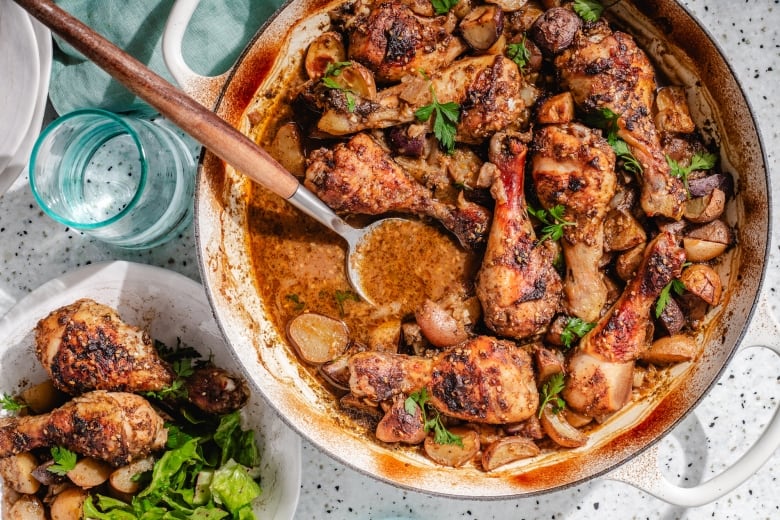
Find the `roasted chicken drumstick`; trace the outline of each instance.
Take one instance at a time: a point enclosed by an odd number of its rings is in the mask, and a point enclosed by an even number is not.
[[[494,180],[491,191],[496,201],[493,218],[485,253],[476,281],[476,294],[482,304],[485,324],[499,335],[519,339],[542,333],[559,308],[562,285],[560,277],[553,266],[554,253],[547,242],[538,243],[527,210],[524,193],[524,176],[527,148],[516,135],[501,133],[490,139],[489,160],[497,166],[499,173]]]
[[[581,124],[572,123],[563,125],[554,125],[541,128],[535,135],[532,159],[532,172],[537,194],[543,206],[549,210],[558,205],[564,206],[564,220],[575,224],[563,227],[562,245],[567,270],[564,285],[565,303],[570,313],[588,322],[596,322],[607,299],[607,288],[599,267],[603,251],[604,234],[603,225],[609,203],[615,192],[616,178],[614,170],[615,155],[609,144],[596,132]]]
[[[71,401],[47,414],[0,419],[0,458],[6,457],[41,447],[62,446],[82,455],[106,461],[114,466],[120,466],[164,447],[167,439],[167,431],[164,427],[164,421],[143,397],[131,393],[94,391],[75,398]]]
[[[57,309],[39,322],[35,330],[37,356],[56,388],[73,395],[92,390],[128,391],[132,392],[159,391],[170,386],[174,380],[174,374],[169,365],[160,358],[149,335],[145,331],[124,323],[114,309],[89,299],[81,299],[69,305]]]
[[[576,411],[593,416],[605,415],[617,411],[627,403],[630,397],[634,362],[652,338],[647,337],[651,324],[651,312],[654,303],[665,286],[680,275],[685,258],[685,252],[678,243],[678,238],[669,232],[662,232],[647,245],[642,262],[635,277],[628,283],[618,300],[589,333],[584,336],[567,364],[567,377],[563,395],[568,405]]]
[[[451,348],[432,358],[369,351],[353,355],[348,362],[350,375],[349,386],[353,395],[382,402],[402,394],[406,395],[426,387],[432,405],[442,413],[460,419],[482,423],[495,424],[518,422],[533,416],[539,406],[538,395],[530,354],[512,342],[485,336],[479,336]]]
[[[464,202],[456,206],[444,203],[434,198],[432,193],[403,170],[381,146],[369,135],[361,133],[354,136],[347,142],[336,145],[332,150],[323,148],[315,151],[310,156],[307,167],[305,185],[334,210],[360,214],[376,215],[392,212],[410,213],[434,218],[455,235],[465,248],[474,249],[483,243],[488,228],[489,212],[477,204]]]
[[[617,31],[613,32],[604,21],[590,25],[578,33],[573,44],[554,60],[564,85],[571,90],[577,104],[587,113],[597,116],[606,108],[617,115],[617,136],[626,142],[631,152],[642,166],[641,180],[642,184],[641,207],[648,216],[660,216],[679,220],[682,216],[687,195],[682,180],[671,175],[652,116],[652,109],[656,87],[654,70],[648,58],[630,35]]]

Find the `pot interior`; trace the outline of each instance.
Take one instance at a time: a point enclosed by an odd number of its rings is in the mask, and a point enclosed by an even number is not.
[[[719,145],[724,170],[734,176],[736,196],[727,209],[726,220],[735,228],[737,243],[719,267],[726,289],[724,303],[711,311],[702,337],[703,351],[696,363],[675,365],[669,372],[667,383],[638,403],[626,407],[590,434],[592,440],[582,448],[558,451],[509,465],[487,473],[475,467],[449,468],[437,465],[415,450],[383,446],[338,411],[338,400],[302,367],[283,335],[266,316],[266,303],[260,296],[249,250],[251,239],[249,181],[209,153],[204,154],[197,187],[196,226],[202,277],[219,324],[253,384],[292,428],[332,457],[368,475],[402,487],[433,494],[482,498],[517,497],[556,489],[600,475],[627,460],[662,437],[694,407],[717,378],[733,354],[746,327],[760,289],[767,250],[769,227],[768,181],[760,139],[747,102],[731,70],[708,35],[676,2],[664,0],[649,6],[618,2],[608,12],[614,22],[632,32],[660,70],[676,84],[685,86],[694,120]],[[327,12],[341,2],[306,0],[291,2],[257,34],[240,59],[217,104],[216,113],[246,133],[259,132],[285,99],[282,87],[300,68],[304,49],[328,24]]]

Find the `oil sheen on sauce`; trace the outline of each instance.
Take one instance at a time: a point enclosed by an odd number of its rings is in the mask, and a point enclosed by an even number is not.
[[[304,311],[318,312],[345,321],[354,340],[366,342],[370,330],[386,322],[410,317],[426,298],[436,300],[453,291],[460,292],[470,284],[478,266],[477,259],[460,247],[454,239],[436,224],[420,221],[412,217],[402,221],[394,220],[378,227],[361,247],[360,271],[365,291],[376,305],[371,305],[359,299],[347,280],[345,272],[346,245],[341,238],[296,210],[277,196],[258,186],[252,186],[250,193],[249,222],[251,254],[256,282],[270,318],[279,331],[283,331],[289,319]]]

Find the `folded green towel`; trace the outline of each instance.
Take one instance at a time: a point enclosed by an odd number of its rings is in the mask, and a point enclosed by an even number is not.
[[[284,0],[202,0],[194,14],[184,38],[183,53],[186,61],[193,70],[203,75],[217,75],[228,69],[254,34]],[[58,5],[164,77],[173,81],[164,64],[161,50],[162,32],[173,4],[173,0],[55,0]],[[55,37],[55,46],[49,94],[53,106],[58,113],[63,114],[79,108],[99,107],[116,112],[138,111],[149,112],[150,108],[121,85],[71,47]]]

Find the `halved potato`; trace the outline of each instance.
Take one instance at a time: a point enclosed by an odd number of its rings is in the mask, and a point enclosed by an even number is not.
[[[429,457],[436,462],[443,465],[453,467],[457,467],[461,466],[473,458],[478,452],[480,448],[479,434],[472,429],[464,427],[453,427],[448,430],[453,434],[457,435],[461,438],[462,446],[455,444],[440,444],[435,442],[432,434],[427,436],[424,443],[424,450]]]
[[[333,360],[345,351],[349,345],[350,339],[349,330],[343,321],[317,313],[308,312],[297,316],[290,321],[287,326],[287,335],[290,341],[300,356],[305,362],[317,365]]]
[[[519,460],[532,457],[539,454],[540,450],[533,440],[519,436],[508,436],[500,439],[492,443],[483,451],[482,458],[482,466],[485,471],[490,471],[500,466]]]

